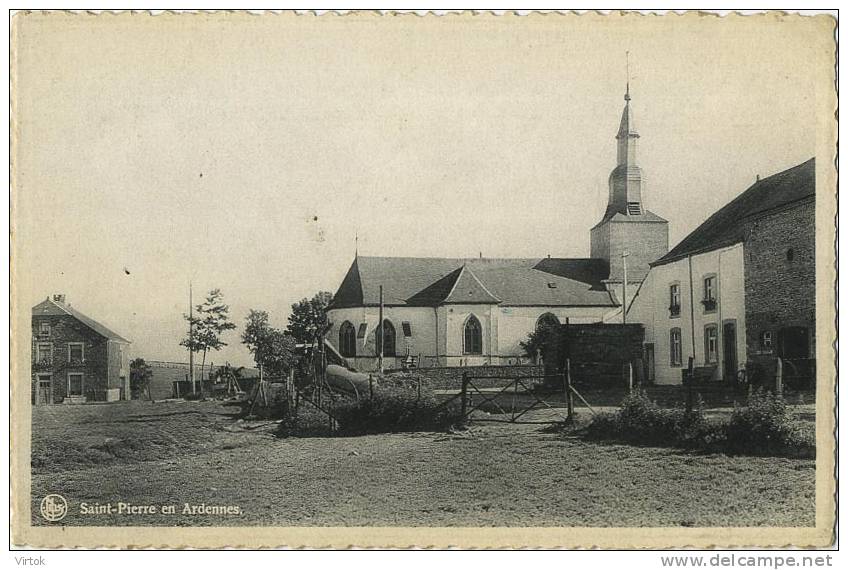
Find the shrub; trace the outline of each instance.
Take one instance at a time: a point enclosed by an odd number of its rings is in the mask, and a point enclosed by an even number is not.
[[[365,396],[358,400],[344,403],[338,406],[335,411],[341,434],[354,435],[373,433],[442,430],[459,423],[460,415],[458,406],[455,401],[443,406],[431,391],[422,389],[419,398],[418,389],[399,387],[381,387],[375,387],[373,397]]]
[[[624,399],[618,412],[596,415],[587,429],[587,435],[592,438],[614,440],[650,445],[661,444],[670,444],[685,447],[696,447],[700,445],[700,440],[713,428],[703,416],[700,407],[688,413],[679,408],[668,409],[659,407],[656,403],[650,400],[644,390],[627,395]]]
[[[636,392],[625,397],[618,411],[595,415],[585,433],[588,438],[599,440],[608,440],[647,445],[663,445],[710,451],[725,451],[730,453],[811,457],[815,454],[815,439],[811,429],[806,429],[791,417],[782,398],[760,390],[752,394],[746,407],[736,408],[727,424],[710,422],[704,416],[700,405],[689,414],[680,408],[665,409],[650,400],[644,392]]]
[[[727,446],[730,451],[738,453],[772,455],[796,454],[809,455],[815,451],[815,440],[812,430],[805,430],[790,414],[782,397],[759,389],[749,397],[748,406],[735,408],[727,427]]]

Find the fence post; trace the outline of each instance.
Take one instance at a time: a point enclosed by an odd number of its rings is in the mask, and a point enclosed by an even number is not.
[[[694,379],[694,358],[690,356],[688,359],[688,366],[686,376],[686,387],[687,385],[686,394],[686,413],[691,413],[693,410],[693,390],[692,386]]]
[[[783,392],[783,362],[781,357],[777,357],[776,369],[775,380],[775,392],[777,396],[782,396]]]
[[[634,386],[633,379],[633,370],[632,361],[628,361],[628,389],[631,394],[633,391]]]
[[[567,422],[573,422],[574,410],[574,402],[571,384],[571,375],[570,358],[567,358],[565,362],[565,367],[564,380],[566,396],[567,414]]]
[[[468,381],[467,372],[463,372],[462,376],[461,387],[461,421],[463,425],[467,423],[467,417],[466,419],[467,409],[467,387]]]

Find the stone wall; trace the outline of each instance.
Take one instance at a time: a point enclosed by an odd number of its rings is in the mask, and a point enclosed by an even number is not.
[[[487,376],[492,378],[481,378],[474,380],[474,385],[479,388],[505,385],[509,378],[535,376],[540,376],[544,374],[543,366],[529,365],[521,365],[519,366],[482,366],[460,367],[436,367],[406,371],[392,370],[386,372],[387,378],[398,380],[404,383],[415,384],[420,379],[423,387],[434,390],[461,389],[462,377],[465,372],[471,377]]]
[[[816,291],[815,270],[815,201],[811,198],[789,208],[778,211],[758,219],[749,226],[745,247],[746,342],[748,350],[748,373],[752,382],[767,384],[773,380],[777,357],[790,355],[800,347],[793,347],[784,355],[783,332],[787,327],[801,327],[807,330],[805,347],[810,358],[815,358],[815,331],[816,325],[815,302]],[[798,378],[787,378],[788,382],[808,387],[815,379],[815,361],[793,363],[785,366],[785,375]],[[767,346],[763,338],[765,332],[771,336],[771,346]]]
[[[758,357],[771,357],[779,355],[779,331],[783,328],[793,326],[806,327],[809,332],[809,352],[812,357],[815,353],[815,202],[810,198],[792,208],[779,211],[763,217],[750,225],[745,243],[745,261],[746,339],[750,355],[754,360]],[[762,345],[762,333],[771,332],[773,344],[771,350]]]
[[[38,374],[51,374],[52,403],[62,403],[67,394],[68,382],[68,373],[83,373],[83,394],[87,401],[105,401],[108,384],[108,361],[107,340],[93,331],[70,315],[36,315],[32,320],[32,398],[35,403]],[[36,362],[36,346],[45,342],[52,346],[52,358],[50,362]],[[83,343],[83,362],[69,362],[68,343]],[[50,323],[50,333],[48,337],[38,338],[40,323],[45,321]]]
[[[570,359],[572,381],[576,384],[605,386],[626,383],[625,368],[630,362],[634,366],[634,381],[638,381],[642,374],[642,355],[644,336],[644,327],[640,324],[572,324],[561,326],[555,336],[551,338],[545,351],[545,367],[549,375],[565,368],[566,359]]]

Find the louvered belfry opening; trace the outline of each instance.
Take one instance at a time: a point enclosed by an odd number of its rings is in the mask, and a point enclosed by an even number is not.
[[[642,214],[641,202],[627,202],[627,214],[633,216],[638,215]]]

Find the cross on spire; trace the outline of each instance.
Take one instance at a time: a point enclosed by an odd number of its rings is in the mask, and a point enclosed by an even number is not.
[[[624,98],[628,103],[631,99],[629,92],[629,81],[630,77],[629,68],[629,51],[626,51],[626,93]]]

